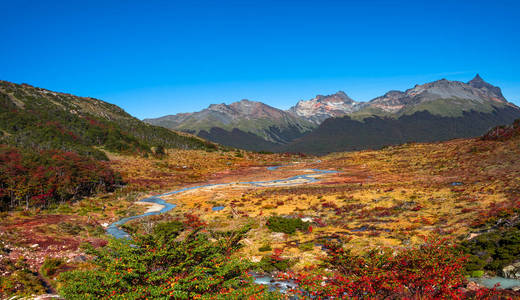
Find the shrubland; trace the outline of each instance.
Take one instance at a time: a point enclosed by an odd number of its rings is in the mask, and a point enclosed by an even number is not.
[[[193,222],[187,221],[187,225],[192,227],[182,240],[177,240],[177,236],[185,229],[180,222],[158,224],[153,234],[141,236],[134,236],[133,242],[112,240],[106,247],[100,249],[88,248],[87,253],[95,256],[91,268],[62,273],[58,279],[60,292],[66,299],[97,299],[102,298],[131,299],[161,298],[192,299],[273,299],[278,297],[267,292],[266,288],[255,284],[247,272],[253,265],[249,262],[232,255],[242,246],[240,242],[248,231],[247,227],[231,232],[204,232],[201,227],[193,228]]]
[[[243,258],[239,251],[250,230],[250,225],[231,231],[220,231],[206,230],[203,222],[193,222],[197,217],[190,216],[184,219],[157,224],[150,235],[133,235],[133,241],[112,240],[106,247],[98,249],[87,247],[87,253],[93,257],[90,267],[62,273],[58,277],[58,290],[66,299],[97,299],[102,298],[131,299],[162,298],[189,299],[282,299],[290,296],[268,291],[266,287],[255,284],[249,272],[259,268],[265,271],[281,271],[279,278],[297,283],[299,287],[289,292],[303,299],[358,299],[362,298],[379,299],[417,298],[424,299],[444,299],[463,298],[485,299],[498,295],[497,291],[485,289],[465,290],[464,268],[467,257],[447,239],[425,241],[421,246],[394,250],[388,249],[374,249],[360,255],[351,253],[348,244],[327,243],[327,254],[320,263],[297,272],[287,271],[292,262],[281,257],[282,251],[276,248],[271,256],[257,263],[253,263]]]
[[[445,239],[427,241],[419,246],[395,251],[388,249],[373,249],[361,255],[355,255],[348,249],[339,244],[329,244],[326,256],[321,267],[315,266],[299,272],[285,273],[282,277],[296,282],[299,286],[293,292],[305,298],[314,299],[460,299],[464,298],[487,299],[498,296],[497,291],[484,288],[472,291],[462,288],[467,280],[464,276],[464,266],[467,258]]]
[[[44,208],[52,204],[63,203],[99,192],[111,192],[122,182],[120,175],[113,171],[108,164],[89,157],[83,157],[73,152],[65,152],[57,150],[42,150],[38,152],[26,151],[21,151],[17,148],[0,145],[0,210],[6,210],[22,206],[26,209],[34,207],[40,207]]]

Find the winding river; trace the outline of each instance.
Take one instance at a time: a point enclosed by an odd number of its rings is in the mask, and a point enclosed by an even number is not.
[[[283,179],[279,179],[264,181],[234,182],[230,183],[210,184],[183,188],[158,195],[139,200],[138,202],[145,202],[155,204],[162,206],[161,210],[152,211],[142,214],[121,219],[109,225],[106,230],[107,233],[112,236],[119,239],[123,238],[130,239],[129,234],[119,227],[132,220],[141,218],[152,215],[157,215],[165,213],[171,210],[177,206],[176,204],[168,203],[160,197],[163,197],[203,188],[221,186],[219,187],[238,185],[248,185],[254,187],[275,187],[296,185],[307,184],[319,181],[319,175],[338,173],[338,171],[331,170],[311,169],[301,170],[303,171],[309,170],[314,173],[298,175]],[[271,167],[267,167],[267,170],[272,171],[285,166],[273,166]]]

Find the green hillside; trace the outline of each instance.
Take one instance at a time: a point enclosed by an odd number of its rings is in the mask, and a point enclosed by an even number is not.
[[[167,129],[147,124],[131,116],[117,106],[95,99],[54,92],[24,84],[16,84],[0,80],[0,211],[20,207],[44,207],[90,195],[100,191],[111,191],[122,183],[119,174],[104,161],[108,160],[104,151],[146,156],[152,154],[154,147],[163,148],[200,149],[217,149],[216,145],[190,135],[177,133]]]
[[[198,138],[183,134],[179,134],[167,129],[147,124],[133,117],[117,106],[94,98],[79,97],[68,94],[54,92],[24,84],[20,85],[0,80],[0,143],[35,150],[48,150],[55,149],[65,151],[72,151],[82,155],[87,155],[99,159],[107,159],[100,148],[115,152],[142,154],[150,153],[152,147],[161,146],[167,148],[198,149],[215,148],[215,145]]]

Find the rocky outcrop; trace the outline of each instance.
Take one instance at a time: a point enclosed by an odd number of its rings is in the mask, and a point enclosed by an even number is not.
[[[331,95],[318,95],[314,98],[309,100],[301,100],[287,111],[295,116],[303,118],[316,124],[320,124],[326,119],[333,117],[343,116],[343,115],[354,112],[360,108],[360,103],[353,100],[343,91],[340,91]]]
[[[520,279],[520,262],[516,262],[503,268],[501,274],[504,278],[516,279]]]

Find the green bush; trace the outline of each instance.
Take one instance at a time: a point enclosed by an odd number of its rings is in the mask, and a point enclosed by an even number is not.
[[[88,233],[92,236],[102,236],[106,233],[105,229],[101,226],[97,225],[91,225],[87,226],[87,228]]]
[[[156,226],[155,233],[148,235],[135,236],[133,240],[111,240],[106,247],[96,249],[91,246],[86,249],[87,253],[96,257],[91,268],[61,273],[58,278],[58,292],[66,299],[105,299],[114,297],[118,299],[249,299],[272,299],[277,296],[269,293],[266,289],[255,284],[247,272],[254,264],[233,255],[241,246],[240,242],[249,230],[248,226],[233,232],[203,232],[200,228],[189,232],[183,240],[177,240],[180,225],[173,222]]]
[[[259,249],[259,251],[264,252],[273,250],[272,249],[272,247],[268,244],[266,244],[262,246]]]
[[[184,224],[178,221],[171,221],[173,222],[168,222],[160,223],[156,224],[153,230],[154,234],[159,241],[164,241],[177,237],[184,229]]]
[[[468,272],[483,270],[488,270],[496,272],[500,271],[502,268],[514,262],[520,255],[520,224],[514,227],[498,229],[492,232],[484,233],[468,241],[463,241],[460,247],[469,256],[469,260],[465,270]]]
[[[166,153],[164,147],[165,146],[160,145],[155,148],[155,155],[159,157],[161,157],[165,155]]]
[[[293,264],[294,266],[294,261],[293,261],[289,259],[283,259],[279,260],[275,259],[272,257],[268,256],[264,256],[258,264],[258,268],[265,272],[270,273],[276,271],[287,271]]]
[[[80,233],[83,229],[82,227],[76,224],[65,222],[63,222],[58,224],[58,228],[63,232],[72,235],[76,235]]]
[[[475,278],[479,278],[483,276],[484,275],[484,271],[482,270],[477,270],[479,271],[474,271],[471,273],[471,277]]]
[[[59,268],[63,266],[65,262],[61,259],[57,258],[46,258],[44,262],[40,268],[40,273],[44,276],[48,278],[52,278],[55,274],[56,275]]]
[[[290,234],[296,233],[296,230],[307,231],[310,225],[308,222],[304,222],[299,218],[291,218],[276,216],[271,216],[267,222],[267,226],[271,231],[276,232],[280,232]]]

